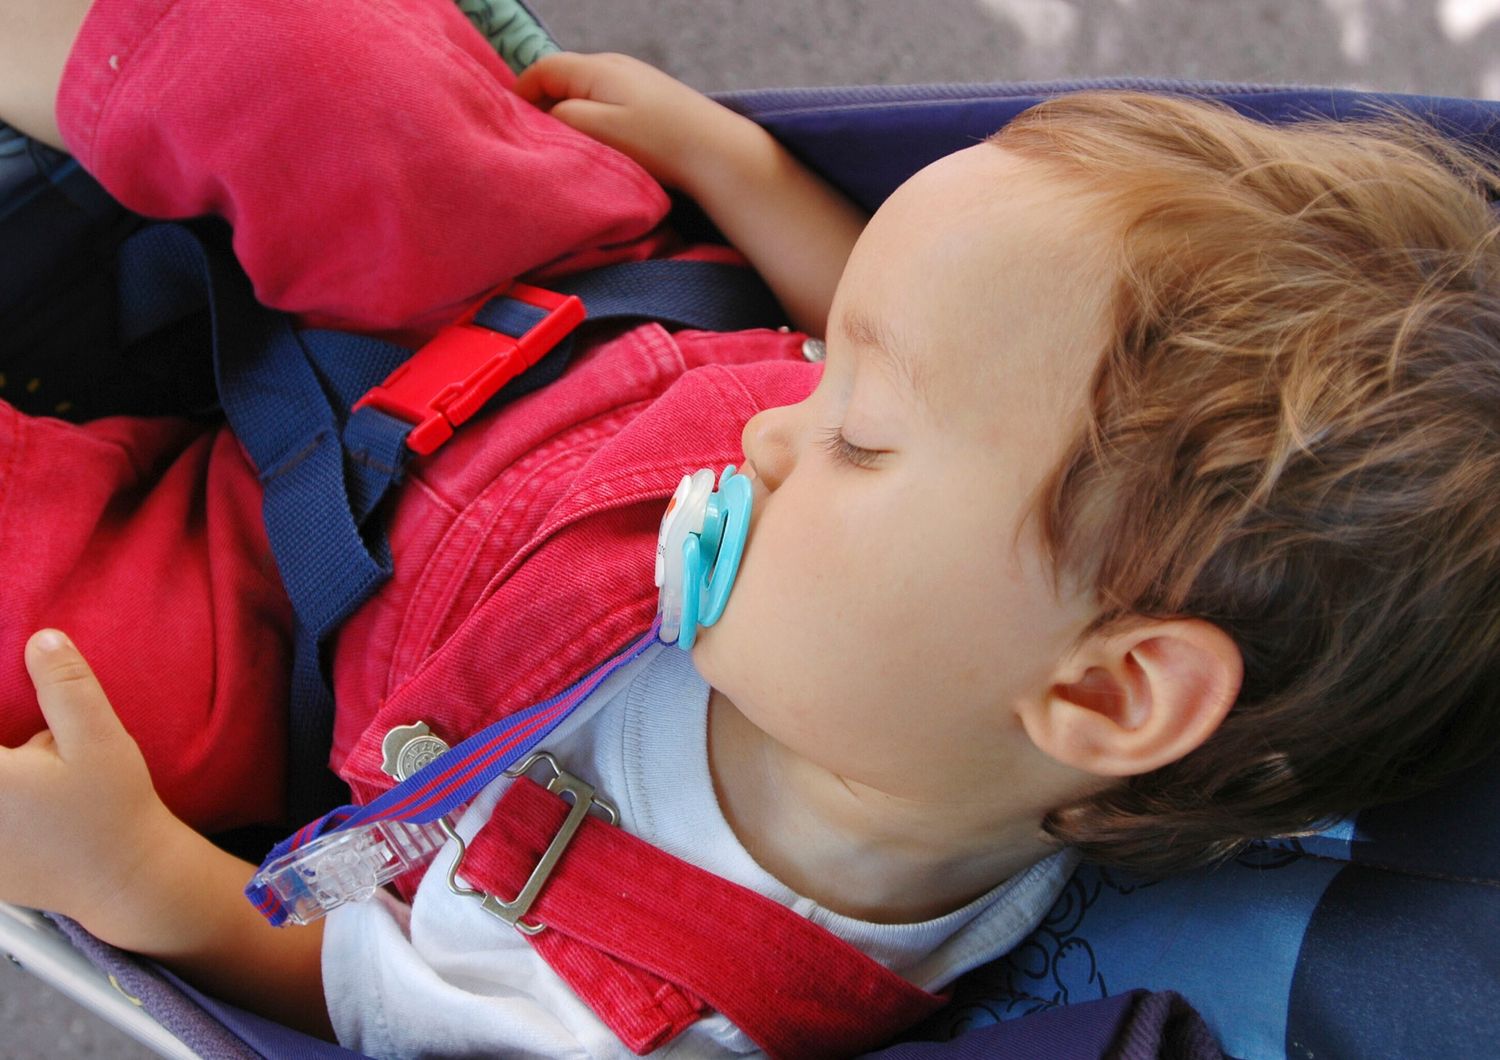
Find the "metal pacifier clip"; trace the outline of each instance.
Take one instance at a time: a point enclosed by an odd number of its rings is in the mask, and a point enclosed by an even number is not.
[[[752,500],[751,481],[730,465],[725,467],[715,490],[713,472],[705,468],[682,478],[665,512],[659,533],[655,565],[655,581],[659,589],[660,640],[690,651],[700,628],[714,625],[722,615],[739,569],[749,528]]]
[[[545,769],[545,788],[570,802],[570,811],[517,897],[508,901],[461,884],[458,876],[468,847],[445,813],[423,824],[386,818],[345,830],[335,830],[267,860],[246,892],[272,923],[308,924],[347,902],[367,900],[378,889],[406,873],[423,869],[447,840],[457,847],[447,874],[447,886],[454,894],[479,900],[483,909],[526,935],[536,935],[545,926],[523,920],[586,815],[594,812],[613,826],[619,823],[618,811],[590,785],[563,769],[548,752],[521,748],[518,762],[493,774],[513,779]],[[389,729],[382,743],[383,770],[397,782],[396,796],[440,759],[447,759],[454,751],[422,721]],[[583,699],[601,681],[591,681],[577,698]],[[458,754],[460,769],[472,759],[470,755]],[[637,650],[619,658],[620,665],[639,654]],[[480,785],[494,778],[487,771],[479,776]],[[275,916],[264,899],[274,895]],[[462,808],[452,798],[451,810]],[[617,666],[596,675],[601,679]]]
[[[484,910],[527,935],[538,935],[546,926],[523,920],[586,815],[595,811],[612,825],[617,825],[620,817],[613,805],[598,795],[593,787],[560,767],[552,755],[544,751],[534,751],[500,775],[513,779],[529,774],[539,765],[547,770],[546,790],[570,801],[569,813],[516,898],[508,901],[460,883],[459,874],[468,847],[446,814],[435,822],[457,849],[447,873],[447,886],[453,894],[478,900]],[[450,749],[423,721],[389,730],[381,746],[385,759],[381,769],[401,783]]]

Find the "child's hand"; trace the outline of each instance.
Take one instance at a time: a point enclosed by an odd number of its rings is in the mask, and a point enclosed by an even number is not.
[[[576,129],[628,155],[662,184],[687,193],[767,282],[796,327],[813,335],[825,335],[834,289],[867,218],[862,210],[802,165],[762,127],[646,64],[623,55],[561,53],[538,60],[519,77],[514,88],[521,96]]]
[[[650,65],[625,55],[562,53],[541,58],[521,74],[514,87],[517,94],[565,123],[631,157],[662,184],[691,192],[704,162],[712,159],[718,136],[743,135],[754,124]]]
[[[105,942],[158,959],[202,989],[248,1009],[333,1040],[321,982],[322,926],[285,932],[271,927],[243,897],[242,890],[254,867],[217,848],[175,818],[157,796],[139,748],[121,724],[81,653],[65,638],[45,630],[27,642],[25,658],[48,729],[16,749],[0,749],[0,899],[68,914]]]
[[[35,634],[26,645],[25,658],[48,727],[19,748],[0,750],[0,899],[59,912],[87,921],[91,913],[109,903],[152,853],[159,830],[178,824],[155,793],[141,750],[119,722],[100,685],[77,648],[54,630]]]

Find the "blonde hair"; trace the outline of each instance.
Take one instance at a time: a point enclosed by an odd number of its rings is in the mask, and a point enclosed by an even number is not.
[[[1094,376],[1088,422],[1039,495],[1036,515],[1056,569],[1094,586],[1101,611],[1090,633],[1146,617],[1201,616],[1230,633],[1245,659],[1244,686],[1230,716],[1203,746],[1180,761],[1048,816],[1046,830],[1095,859],[1157,873],[1224,858],[1255,837],[1308,832],[1331,818],[1427,789],[1500,747],[1500,256],[1495,215],[1496,170],[1414,120],[1262,125],[1214,104],[1162,96],[1103,93],[1059,97],[1027,112],[993,138],[1002,146],[1085,180],[1117,226],[1123,271],[1113,297],[1113,337]]]

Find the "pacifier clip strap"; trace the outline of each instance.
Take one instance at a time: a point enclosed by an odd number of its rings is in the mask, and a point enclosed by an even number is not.
[[[428,765],[365,806],[346,805],[312,822],[275,846],[245,890],[246,897],[271,924],[278,926],[290,920],[303,923],[358,895],[331,894],[321,898],[297,883],[298,877],[308,875],[308,866],[298,859],[313,856],[319,843],[337,835],[390,822],[417,824],[431,823],[455,811],[524,756],[609,677],[658,641],[659,618],[628,648],[561,693],[504,718],[431,761]],[[307,909],[288,908],[288,898],[294,895],[308,903]]]
[[[587,816],[532,905],[528,916],[543,928],[528,940],[633,1052],[657,1048],[711,1009],[721,1012],[773,1057],[847,1056],[876,1048],[940,1008],[947,999],[917,988],[840,938],[769,898],[688,863],[596,817]],[[569,803],[524,776],[509,786],[490,819],[468,846],[461,874],[470,885],[505,898],[519,892],[568,815]]]

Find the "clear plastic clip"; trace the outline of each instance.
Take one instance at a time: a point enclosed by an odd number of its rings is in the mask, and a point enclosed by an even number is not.
[[[287,910],[289,923],[308,924],[344,903],[368,900],[377,889],[407,873],[425,866],[453,833],[448,817],[424,824],[387,820],[327,834],[265,866],[252,883],[272,889]],[[426,723],[422,722],[392,728],[383,740],[383,771],[402,783],[450,749],[445,742],[433,734]]]
[[[427,863],[448,838],[441,822],[414,824],[387,820],[325,835],[269,864],[257,874],[253,883],[271,889],[282,902],[291,923],[308,924],[347,902],[367,900],[383,885]]]

